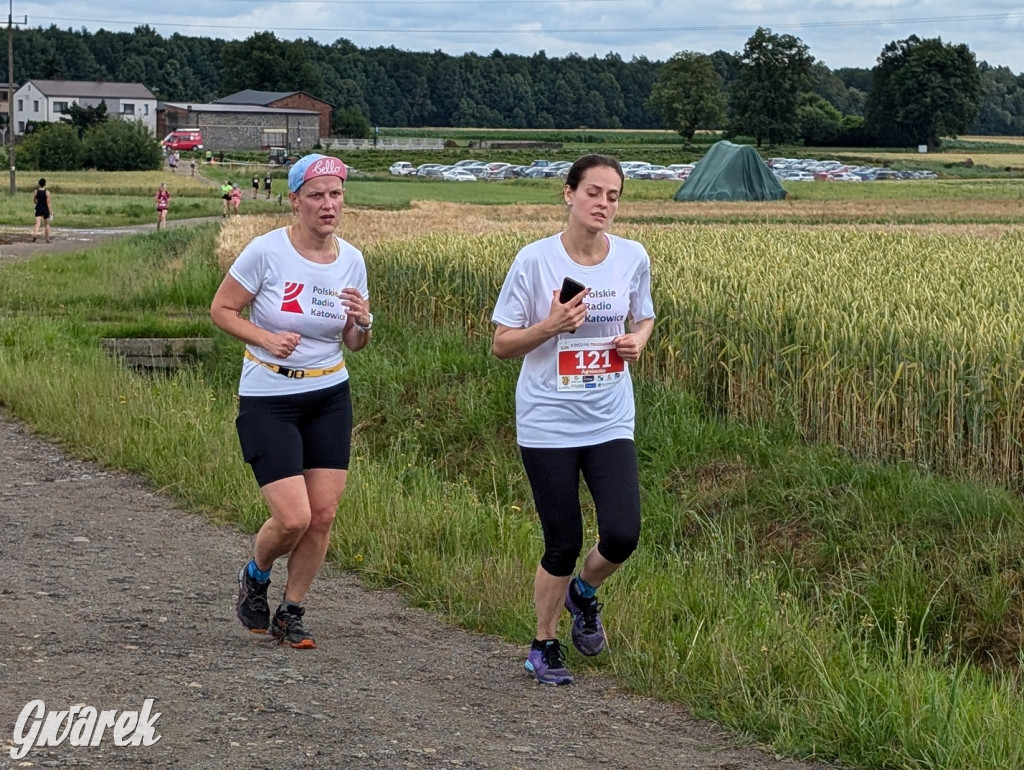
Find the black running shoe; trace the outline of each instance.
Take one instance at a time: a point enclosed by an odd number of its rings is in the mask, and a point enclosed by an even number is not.
[[[282,604],[277,609],[270,627],[270,633],[283,644],[287,643],[297,649],[312,649],[316,648],[314,637],[304,629],[302,620],[304,613],[304,608],[300,606],[291,604]]]
[[[267,591],[271,581],[259,581],[248,575],[247,564],[242,566],[238,576],[239,589],[236,604],[236,613],[238,618],[244,626],[252,632],[262,634],[266,632],[270,623],[270,616],[267,598]]]

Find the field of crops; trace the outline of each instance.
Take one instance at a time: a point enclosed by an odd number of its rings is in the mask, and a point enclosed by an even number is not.
[[[619,231],[645,243],[651,255],[659,322],[645,366],[658,375],[703,395],[715,411],[749,421],[792,420],[806,440],[833,444],[867,458],[911,461],[951,475],[993,480],[1024,490],[1024,227],[977,228],[967,231],[841,226],[825,228],[781,224],[701,225],[624,225]],[[518,247],[534,236],[559,227],[557,208],[532,206],[524,219],[510,210],[421,204],[410,212],[348,212],[349,237],[366,247],[377,291],[399,306],[387,310],[417,324],[488,330],[487,319],[503,273]]]
[[[1021,447],[1024,431],[1024,229],[1011,230],[994,237],[836,228],[809,231],[788,227],[745,226],[726,228],[689,228],[637,234],[646,243],[658,265],[659,328],[657,366],[661,374],[706,395],[717,409],[750,422],[792,419],[806,439],[845,447],[860,457],[909,461],[950,474],[992,479],[1020,488],[1023,484]]]
[[[779,751],[880,770],[967,770],[1024,767],[1021,656],[1024,621],[1024,506],[1021,496],[1024,217],[1019,193],[1007,181],[875,185],[882,198],[798,197],[776,204],[681,204],[626,194],[614,230],[645,243],[652,257],[658,324],[635,379],[644,513],[643,545],[604,594],[613,656],[572,661],[573,671],[612,675],[627,688],[675,701]],[[416,200],[375,209],[349,201],[340,232],[366,253],[376,330],[373,344],[350,357],[359,398],[353,449],[358,465],[344,502],[344,524],[332,532],[331,559],[376,585],[400,587],[409,600],[468,628],[522,642],[531,632],[530,576],[539,556],[539,530],[515,445],[512,414],[516,364],[489,355],[490,313],[504,273],[521,244],[564,225],[564,206],[551,203],[484,205]],[[173,334],[184,321],[206,329],[209,300],[225,268],[252,236],[292,221],[275,213],[134,238],[85,254],[9,265],[0,284],[0,396],[11,413],[95,460],[144,473],[187,505],[254,531],[266,510],[237,454],[233,423],[241,344],[218,334],[211,357],[180,376],[155,378],[132,373],[102,353],[97,336]],[[942,475],[1000,481],[1011,488],[947,479]]]

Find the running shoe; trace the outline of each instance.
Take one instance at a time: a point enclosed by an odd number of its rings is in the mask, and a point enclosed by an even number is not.
[[[282,644],[287,643],[297,649],[313,649],[317,647],[313,635],[304,629],[303,624],[304,607],[292,604],[282,604],[277,609],[270,627],[270,633]]]
[[[245,627],[254,633],[266,633],[270,620],[269,606],[267,600],[267,592],[270,581],[259,581],[249,575],[246,563],[240,570],[238,576],[239,589],[236,604],[236,613],[238,618]]]
[[[567,589],[565,601],[565,606],[572,616],[572,625],[571,636],[574,647],[584,656],[594,656],[598,654],[604,649],[606,642],[606,637],[601,620],[600,614],[603,604],[597,601],[596,597],[584,598],[573,588],[576,581],[572,581]]]
[[[538,683],[553,685],[565,685],[573,683],[573,677],[565,667],[565,655],[558,640],[547,640],[539,650],[536,646],[532,646],[525,664],[526,671],[535,677]]]

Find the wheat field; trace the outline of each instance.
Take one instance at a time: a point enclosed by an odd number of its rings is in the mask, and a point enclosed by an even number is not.
[[[969,226],[742,224],[630,224],[627,216],[616,222],[618,233],[644,242],[651,256],[658,324],[640,371],[703,393],[712,408],[744,421],[791,420],[807,440],[835,444],[863,457],[914,462],[949,474],[1024,486],[1024,225]],[[423,202],[406,211],[348,210],[343,216],[343,235],[367,254],[372,291],[389,298],[388,314],[410,323],[464,328],[468,334],[489,334],[489,314],[507,266],[522,244],[561,228],[565,213],[556,206],[492,207]],[[286,217],[243,218],[227,223],[218,242],[218,260],[224,269],[252,236],[292,221]],[[675,210],[672,203],[630,205],[631,218],[656,217]]]

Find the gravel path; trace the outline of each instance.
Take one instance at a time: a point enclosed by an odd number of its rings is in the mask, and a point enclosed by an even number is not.
[[[40,767],[313,768],[537,768],[571,770],[597,767],[651,769],[812,770],[819,765],[779,760],[670,705],[618,692],[610,680],[584,675],[572,687],[541,687],[522,671],[525,647],[447,627],[426,612],[406,607],[393,591],[365,591],[352,574],[327,575],[313,585],[307,618],[317,633],[319,650],[296,651],[243,631],[234,616],[235,572],[250,551],[252,538],[180,510],[137,478],[73,459],[0,415],[0,516],[5,532],[0,548],[3,576],[0,603],[10,628],[0,639],[0,767]],[[24,759],[11,759],[17,719],[28,702],[41,698],[50,712],[81,704],[100,710],[141,710],[146,698],[155,698],[153,732],[161,738],[150,746],[115,746],[109,734],[96,746],[35,746]]]
[[[32,241],[32,226],[15,227],[11,226],[0,228],[0,265],[6,262],[19,261],[49,254],[86,250],[96,244],[126,235],[152,231],[155,231],[155,223],[111,228],[72,228],[52,227],[52,243],[47,243],[41,238],[37,242]],[[221,221],[221,217],[208,217],[210,218],[168,219],[168,229],[191,226],[203,223]]]

